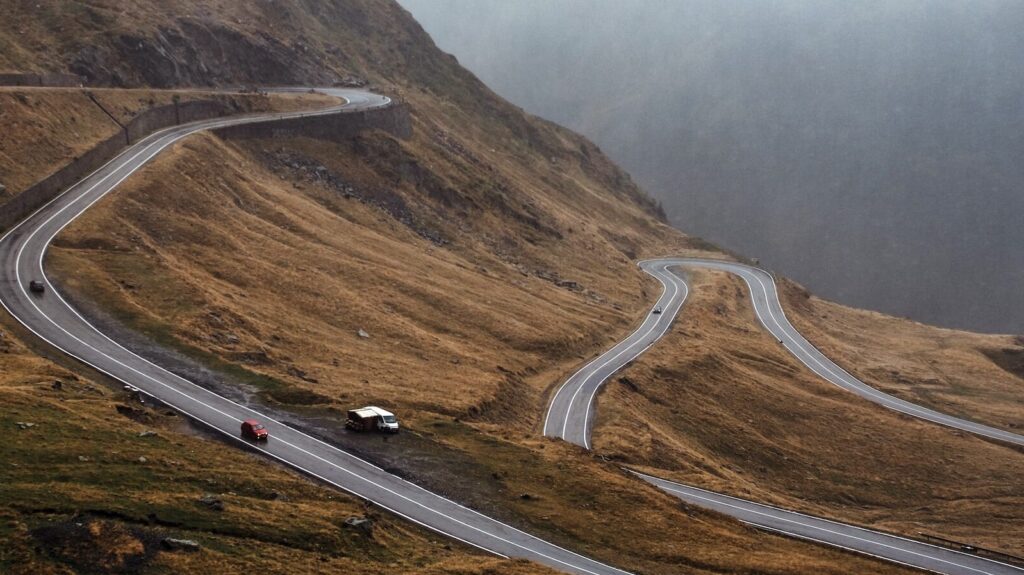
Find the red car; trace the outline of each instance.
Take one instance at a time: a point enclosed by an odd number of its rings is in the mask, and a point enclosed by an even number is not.
[[[254,440],[267,440],[269,435],[267,430],[262,424],[255,420],[249,420],[242,421],[241,428],[241,432],[244,438]]]

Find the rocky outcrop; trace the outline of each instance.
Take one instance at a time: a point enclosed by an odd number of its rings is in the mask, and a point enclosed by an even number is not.
[[[168,551],[173,551],[196,552],[201,549],[201,545],[195,540],[171,538],[170,536],[161,540],[161,547]]]

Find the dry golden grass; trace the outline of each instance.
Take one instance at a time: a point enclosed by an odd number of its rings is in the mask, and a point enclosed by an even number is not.
[[[689,508],[588,454],[536,437],[547,394],[580,362],[618,340],[643,313],[659,287],[635,268],[635,259],[665,254],[698,254],[711,246],[672,230],[657,218],[657,206],[589,142],[507,105],[441,52],[396,3],[373,0],[282,2],[258,6],[234,2],[159,2],[73,4],[49,1],[17,7],[0,36],[0,67],[31,70],[63,70],[85,44],[96,46],[101,61],[91,70],[113,82],[177,85],[189,81],[232,83],[317,83],[355,73],[410,102],[416,134],[408,143],[369,133],[343,145],[297,139],[229,145],[204,135],[174,149],[71,227],[50,255],[65,289],[85,306],[97,305],[129,326],[254,386],[269,401],[341,407],[372,401],[397,406],[408,431],[374,455],[418,474],[414,478],[561,543],[643,573],[903,573],[896,567],[750,530],[724,518]],[[174,71],[153,50],[157,30],[204,55],[202,72],[189,54],[173,53]],[[647,433],[633,412],[613,435],[627,454],[634,439],[643,448]],[[658,413],[661,437],[686,447],[691,440],[668,428],[670,413]],[[288,165],[294,160],[310,168],[323,166],[334,184]],[[810,461],[819,449],[809,432],[799,443]],[[749,411],[751,394],[775,392],[765,380],[743,398]],[[718,452],[708,451],[703,468],[720,470]],[[686,453],[667,452],[664,460],[687,466]],[[57,23],[80,22],[75,35],[63,34]],[[704,440],[720,448],[730,435],[715,440],[711,423]],[[124,37],[145,48],[124,54]],[[555,285],[557,279],[579,282],[580,290]],[[346,199],[338,179],[357,191]],[[612,432],[601,427],[598,440],[604,442]],[[790,373],[784,358],[769,359]],[[428,573],[448,563],[422,567]]]
[[[597,451],[659,475],[744,497],[910,535],[923,531],[1019,554],[1024,550],[1024,492],[1020,490],[1024,455],[1014,449],[900,415],[861,400],[818,378],[787,353],[756,322],[743,281],[723,273],[699,272],[689,300],[669,335],[622,374],[629,382],[615,381],[601,396],[594,442]],[[830,317],[813,320],[822,326],[838,315],[859,320],[842,322],[861,342],[878,333],[892,345],[899,341],[915,341],[924,348],[931,328],[815,302]],[[930,352],[943,359],[946,373],[970,374],[972,368],[983,369],[983,358],[975,349],[980,341],[1002,340],[935,329],[932,335],[947,352]],[[882,350],[887,368],[906,373],[916,368],[918,357]],[[962,357],[977,357],[960,371],[955,362]],[[858,351],[857,362],[870,355],[869,349]],[[802,330],[808,323],[789,313]]]
[[[501,560],[462,547],[382,513],[332,489],[317,486],[305,478],[257,456],[224,447],[220,441],[195,434],[188,424],[159,410],[141,408],[128,397],[37,356],[5,329],[0,341],[0,424],[4,434],[0,472],[0,573],[35,574],[79,572],[138,573],[193,572],[232,573],[257,571],[266,573],[379,572],[410,573],[553,573],[534,564]],[[160,551],[159,540],[167,536],[198,540],[204,548],[198,553]],[[354,516],[374,518],[372,535],[344,527],[344,519]],[[223,500],[224,511],[213,510],[197,502],[206,493]],[[114,409],[119,405],[135,409],[132,419]],[[143,431],[157,431],[157,436],[139,437]],[[22,430],[17,422],[34,424]]]
[[[295,185],[258,162],[266,146],[309,157],[364,191],[388,185],[360,155],[308,140],[253,144],[250,155],[208,136],[197,136],[159,160],[115,200],[102,202],[62,236],[52,258],[68,288],[149,327],[151,336],[166,328],[176,340],[294,386],[305,388],[342,405],[382,400],[402,408],[419,407],[445,413],[464,413],[493,399],[506,379],[503,371],[551,370],[598,349],[629,325],[629,315],[614,306],[637,310],[645,304],[640,297],[644,280],[631,262],[594,234],[581,230],[570,239],[536,246],[517,240],[515,228],[484,213],[481,221],[454,221],[432,214],[411,184],[397,186],[413,219],[453,240],[439,248],[373,204],[343,198],[337,191],[304,180]],[[536,387],[524,391],[523,418],[536,419],[549,378],[530,378]],[[588,288],[588,294],[561,288],[532,274],[536,270],[554,270]],[[611,262],[600,268],[587,267],[580,254],[606,253]],[[494,232],[477,235],[470,226]],[[361,328],[371,337],[358,337]]]
[[[376,133],[343,145],[301,139],[228,145],[211,136],[197,136],[176,147],[69,228],[51,252],[52,264],[64,287],[80,301],[95,302],[132,327],[217,366],[242,365],[267,399],[347,407],[372,401],[396,408],[407,430],[400,440],[423,446],[388,464],[401,467],[427,485],[578,551],[644,573],[756,571],[774,573],[900,572],[876,562],[753,531],[730,520],[679,506],[677,501],[577,449],[535,437],[546,395],[576,363],[606,347],[627,330],[657,289],[619,249],[624,241],[639,254],[686,248],[690,240],[668,231],[644,241],[644,227],[661,230],[624,201],[617,210],[613,194],[594,192],[594,210],[583,216],[571,206],[587,198],[579,182],[600,191],[601,181],[587,180],[570,165],[540,169],[493,155],[494,172],[469,168],[437,147],[420,119],[416,139],[401,143]],[[348,198],[318,178],[287,167],[295,159],[322,167],[377,203]],[[501,211],[477,207],[496,191],[490,184],[474,196],[480,174],[505,183]],[[552,271],[585,287],[580,293],[537,277],[536,270]],[[437,245],[416,231],[431,230],[451,243]],[[541,226],[519,210],[536,203]],[[431,192],[450,203],[435,214]],[[531,185],[531,169],[550,187]],[[544,225],[563,235],[559,240],[545,237]],[[625,221],[613,240],[602,233]],[[453,424],[451,414],[470,421]]]
[[[0,182],[8,188],[0,197],[2,201],[23,190],[65,165],[94,146],[119,132],[119,126],[87,96],[87,90],[77,89],[23,88],[0,88],[0,173]],[[298,94],[273,94],[266,96],[251,94],[218,94],[188,90],[172,91],[89,89],[96,99],[122,123],[126,123],[148,108],[172,103],[175,95],[183,102],[213,99],[236,103],[240,109],[250,111],[287,110],[328,105],[335,100],[322,95]]]
[[[782,292],[792,322],[809,340],[846,370],[873,386],[903,399],[947,413],[1024,434],[1024,339],[1019,337],[988,335],[939,328],[874,312],[847,307],[811,296],[798,285],[787,281]]]

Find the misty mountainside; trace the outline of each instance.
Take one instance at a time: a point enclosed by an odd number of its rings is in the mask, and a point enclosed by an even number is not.
[[[1014,0],[862,2],[791,0],[752,2],[740,0],[614,1],[401,0],[439,44],[501,94],[530,111],[589,135],[663,204],[674,225],[760,260],[767,267],[790,275],[826,297],[935,324],[986,331],[1024,332],[1024,162],[1024,6]]]

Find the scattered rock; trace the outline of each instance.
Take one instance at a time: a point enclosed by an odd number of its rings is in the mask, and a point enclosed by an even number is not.
[[[165,550],[172,551],[196,552],[200,550],[201,546],[197,541],[193,540],[172,538],[168,537],[161,540],[161,545]]]
[[[58,391],[62,390],[63,386],[63,382],[60,380],[55,380],[51,385],[51,389]]]
[[[362,329],[358,329],[358,336],[361,338],[369,338],[370,336],[367,332]]]
[[[523,493],[518,497],[523,500],[532,500],[533,496],[528,493]]]
[[[289,366],[287,370],[289,374],[302,380],[311,383],[319,383],[318,379],[309,377],[308,373],[294,366]]]
[[[78,456],[78,461],[82,462],[86,462],[90,461],[90,458],[86,456]]]
[[[258,350],[254,351],[235,352],[228,354],[229,358],[240,363],[255,365],[271,365],[273,362],[269,355],[265,351]]]
[[[369,533],[372,532],[373,526],[373,521],[367,518],[355,517],[349,517],[344,522],[344,526]]]
[[[288,497],[284,494],[276,491],[270,493],[269,499],[273,500],[284,501],[288,501]]]
[[[148,461],[148,459],[146,457],[142,456],[140,456],[137,460],[138,463],[143,464],[147,463]]]
[[[0,194],[4,193],[6,190],[6,186],[2,184],[0,184]]]
[[[26,429],[34,427],[37,424],[30,422],[16,422],[16,426],[20,429]]]
[[[224,505],[222,501],[218,498],[212,494],[206,493],[199,499],[199,503],[215,511],[224,511]]]
[[[153,437],[158,435],[157,432],[151,430],[147,430],[138,434],[138,437],[143,438],[149,437]]]

